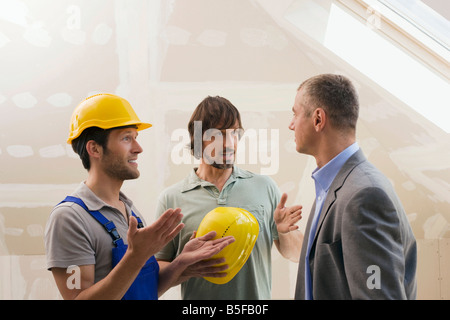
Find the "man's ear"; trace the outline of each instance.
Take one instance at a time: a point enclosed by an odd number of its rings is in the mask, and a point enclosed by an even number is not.
[[[314,110],[313,115],[314,127],[316,131],[317,132],[322,131],[327,121],[327,116],[324,109],[320,108],[318,108]]]
[[[86,150],[91,158],[98,158],[102,155],[103,151],[103,148],[93,140],[89,140],[86,144]]]

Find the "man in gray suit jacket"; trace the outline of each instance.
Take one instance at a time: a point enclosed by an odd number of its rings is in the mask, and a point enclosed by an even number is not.
[[[324,74],[308,79],[299,87],[293,109],[294,115],[289,128],[295,132],[296,148],[298,152],[314,156],[318,166],[312,175],[315,182],[316,198],[307,223],[303,245],[300,257],[295,299],[416,299],[416,264],[417,256],[415,239],[403,208],[391,184],[383,174],[368,162],[356,142],[356,126],[359,110],[358,94],[352,84],[347,78],[338,75]]]

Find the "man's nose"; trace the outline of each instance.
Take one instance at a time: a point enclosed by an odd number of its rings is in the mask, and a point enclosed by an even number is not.
[[[134,141],[133,148],[133,152],[139,154],[143,152],[143,149],[139,143],[135,140]]]
[[[236,138],[235,134],[230,132],[225,135],[225,138],[223,142],[225,148],[234,148],[236,142]]]
[[[290,130],[294,130],[294,120],[292,119],[288,127]]]

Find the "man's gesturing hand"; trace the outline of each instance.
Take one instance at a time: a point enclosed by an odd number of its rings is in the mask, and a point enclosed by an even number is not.
[[[182,218],[181,209],[177,208],[178,209],[168,209],[152,224],[146,227],[138,229],[137,226],[137,221],[135,217],[131,216],[130,215],[128,235],[128,249],[145,263],[149,258],[158,252],[170,241],[184,228],[184,224],[180,223]]]
[[[274,219],[276,223],[278,232],[283,233],[288,233],[291,231],[297,230],[299,228],[296,224],[301,218],[302,209],[302,205],[297,205],[289,207],[285,207],[288,195],[284,192],[274,213]]]

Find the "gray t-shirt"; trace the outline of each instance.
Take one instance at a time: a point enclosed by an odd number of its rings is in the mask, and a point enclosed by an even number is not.
[[[192,278],[181,284],[182,299],[203,299],[210,300],[231,299],[248,300],[271,299],[271,251],[273,240],[279,239],[273,215],[280,199],[280,192],[274,181],[269,177],[252,173],[235,166],[230,177],[220,193],[215,185],[197,177],[194,168],[186,179],[166,189],[160,196],[156,215],[161,215],[166,209],[181,207],[185,227],[168,245],[155,255],[157,259],[171,261],[181,252],[193,233],[198,227],[202,219],[208,212],[217,207],[238,207],[246,210],[253,214],[258,221],[260,230],[256,243],[248,260],[236,276],[229,282],[225,284],[214,284],[202,278]]]
[[[114,247],[111,236],[107,232],[103,226],[78,204],[71,202],[66,202],[57,206],[53,209],[47,222],[44,236],[48,270],[54,267],[65,268],[70,266],[95,265],[95,283],[107,276],[112,269],[112,248]],[[125,218],[119,210],[108,205],[93,193],[83,181],[71,196],[77,197],[81,199],[91,211],[98,211],[109,220],[114,222],[119,234],[123,239],[125,244],[127,244],[127,238],[128,224]],[[130,216],[132,211],[143,220],[143,219],[130,200],[121,192],[119,198],[125,205],[127,215]]]

